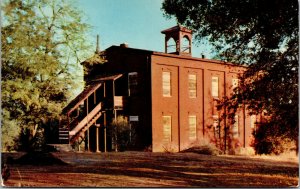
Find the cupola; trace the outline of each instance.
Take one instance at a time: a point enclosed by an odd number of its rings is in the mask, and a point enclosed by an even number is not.
[[[192,33],[192,31],[182,26],[178,25],[162,31],[160,32],[163,34],[165,34],[165,53],[191,56]]]

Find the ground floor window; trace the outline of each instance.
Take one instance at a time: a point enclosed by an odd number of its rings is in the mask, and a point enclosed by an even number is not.
[[[196,123],[197,119],[195,115],[190,115],[189,118],[189,140],[192,141],[196,140]]]
[[[220,129],[219,120],[219,116],[217,115],[213,115],[213,123],[214,135],[216,138],[220,137]]]
[[[233,138],[238,138],[239,136],[239,126],[238,128],[239,124],[239,116],[237,115],[235,115],[234,120],[235,121],[232,128]]]
[[[165,116],[161,117],[163,118],[163,142],[166,143],[172,142],[171,141],[171,132],[172,124],[172,120],[171,116]]]

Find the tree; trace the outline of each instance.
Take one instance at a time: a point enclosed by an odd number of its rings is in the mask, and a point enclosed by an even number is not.
[[[85,37],[90,26],[82,21],[82,13],[74,7],[72,1],[44,0],[7,0],[2,4],[3,18],[3,24],[1,32],[2,36],[1,40],[2,44],[2,120],[2,150],[10,150],[17,149],[18,143],[22,143],[21,138],[27,135],[32,139],[40,129],[50,121],[58,118],[62,108],[74,93],[74,89],[82,82],[82,72],[79,63],[81,59],[86,58],[86,54],[90,47]],[[29,142],[24,148],[32,146]],[[30,141],[41,141],[36,139]]]
[[[259,129],[268,130],[263,138],[270,138],[269,142],[271,142],[279,137],[283,137],[291,139],[298,145],[298,126],[299,122],[298,113],[298,74],[299,48],[298,29],[299,25],[298,16],[298,2],[294,0],[253,0],[249,1],[231,0],[164,0],[162,7],[168,17],[175,16],[180,24],[185,25],[195,31],[197,40],[208,39],[213,45],[218,53],[217,58],[248,66],[248,69],[240,79],[240,85],[237,89],[237,94],[222,100],[221,105],[226,105],[227,112],[234,113],[238,108],[238,104],[244,104],[251,114],[261,114],[265,111],[272,118],[260,123]],[[261,144],[257,140],[256,145]]]

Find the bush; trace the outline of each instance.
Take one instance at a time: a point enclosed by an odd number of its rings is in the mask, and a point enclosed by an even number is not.
[[[163,148],[165,153],[172,153],[176,152],[175,148],[170,144],[166,145],[164,145]]]
[[[257,130],[255,134],[254,135],[255,139],[252,145],[254,147],[256,154],[273,154],[278,155],[282,153],[293,151],[297,151],[297,145],[294,140],[284,135],[276,134],[274,130],[276,129],[273,129],[267,125],[261,125]]]
[[[214,144],[205,139],[202,140],[198,141],[197,141],[194,143],[188,148],[182,151],[183,152],[191,152],[200,154],[211,155],[218,155],[222,154],[222,151],[217,148]]]
[[[135,137],[135,132],[130,127],[130,125],[126,117],[122,116],[118,116],[116,120],[113,120],[113,121],[111,125],[110,131],[109,131],[112,138],[113,142],[115,146],[115,151],[123,151],[127,150],[129,146],[130,146],[134,143]]]
[[[18,149],[19,141],[19,136],[21,132],[21,127],[19,126],[20,124],[19,122],[15,120],[10,120],[3,117],[5,116],[2,116],[1,127],[1,144],[2,148],[1,151],[4,152],[11,151],[15,151]],[[3,110],[3,115],[5,112],[5,110]]]
[[[237,148],[234,153],[234,155],[250,156],[251,156],[255,155],[255,151],[254,148],[250,147],[244,147],[246,148],[241,147],[239,148]]]

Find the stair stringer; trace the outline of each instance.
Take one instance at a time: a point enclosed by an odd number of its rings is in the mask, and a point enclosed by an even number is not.
[[[101,111],[97,113],[83,128],[78,132],[74,135],[70,135],[70,144],[72,144],[77,140],[80,138],[82,139],[81,141],[85,139],[86,135],[85,137],[85,132],[95,123],[97,119],[101,117],[102,113]]]

